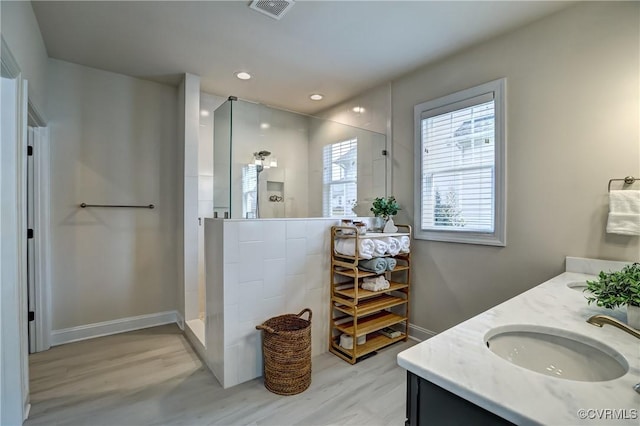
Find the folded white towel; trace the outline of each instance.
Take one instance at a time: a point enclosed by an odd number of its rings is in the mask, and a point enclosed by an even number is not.
[[[633,235],[635,236],[640,235],[640,215],[636,214],[613,213],[609,213],[606,231],[608,233],[627,235]]]
[[[401,247],[400,241],[396,238],[392,237],[387,237],[382,240],[387,243],[388,246],[387,250],[387,254],[394,256],[400,253]]]
[[[378,276],[374,278],[367,278],[363,279],[363,282],[361,286],[363,289],[371,291],[380,291],[388,289],[390,285],[389,281],[382,276]]]
[[[373,241],[375,246],[374,253],[374,257],[381,257],[385,255],[388,249],[388,244],[380,239],[373,239],[372,241]]]
[[[334,250],[339,254],[350,256],[355,256],[355,243],[356,239],[353,238],[349,239],[336,239],[335,244]],[[372,259],[375,247],[375,245],[371,239],[359,239],[358,250],[359,257],[365,259]]]
[[[607,225],[606,232],[625,235],[640,235],[640,191],[636,190],[614,190],[609,193],[609,198],[610,210]]]
[[[613,213],[640,214],[640,190],[614,190],[609,193],[609,210]]]
[[[410,238],[407,236],[402,236],[398,238],[398,239],[400,243],[400,252],[403,253],[409,253],[410,251]]]

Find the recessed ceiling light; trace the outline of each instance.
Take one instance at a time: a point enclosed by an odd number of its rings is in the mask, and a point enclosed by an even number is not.
[[[352,109],[354,111],[352,112],[358,113],[360,114],[365,112],[365,109],[363,107],[357,106]]]
[[[208,117],[210,114],[211,113],[207,110],[201,110],[200,114],[201,114],[202,117]]]
[[[323,99],[323,95],[319,94],[312,94],[311,96],[310,94],[310,99],[316,101],[322,100]]]
[[[264,122],[260,124],[260,128],[263,129],[268,129],[270,128],[270,124],[265,122]]]
[[[245,72],[239,72],[235,74],[238,79],[244,80],[248,80],[252,77],[251,76],[249,73]]]

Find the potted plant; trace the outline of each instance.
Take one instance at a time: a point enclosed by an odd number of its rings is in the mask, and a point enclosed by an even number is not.
[[[612,309],[619,306],[627,305],[627,319],[628,325],[640,330],[640,263],[634,263],[625,267],[620,271],[606,273],[602,271],[599,275],[598,280],[591,281],[587,281],[587,289],[584,291],[588,291],[592,294],[586,297],[589,304],[596,302],[597,306]]]
[[[401,209],[394,196],[387,197],[378,197],[374,199],[371,209],[375,217],[382,218],[383,225],[386,229],[388,224],[390,228],[394,228],[392,217],[397,214],[400,209]]]

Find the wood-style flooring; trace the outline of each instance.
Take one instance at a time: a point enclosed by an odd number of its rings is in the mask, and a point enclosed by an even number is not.
[[[30,390],[32,409],[25,426],[46,425],[137,426],[142,425],[404,425],[405,416],[406,372],[396,364],[396,354],[411,346],[412,342],[398,343],[353,366],[327,352],[312,359],[313,374],[310,388],[296,396],[278,396],[266,390],[261,378],[224,390],[196,355],[176,325],[168,325],[63,345],[30,356]]]

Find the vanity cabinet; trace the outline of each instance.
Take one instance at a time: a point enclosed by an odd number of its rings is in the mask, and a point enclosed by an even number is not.
[[[400,253],[394,256],[386,255],[381,257],[393,257],[396,261],[396,267],[392,270],[379,273],[364,271],[358,268],[359,264],[366,260],[359,252],[361,239],[370,239],[411,237],[411,227],[407,225],[397,225],[399,233],[368,233],[359,236],[355,227],[345,226],[335,226],[331,228],[331,270],[329,320],[329,350],[336,355],[349,363],[354,364],[361,358],[395,342],[407,340],[410,288],[410,253]],[[365,278],[374,278],[381,275],[390,282],[389,288],[378,291],[364,290],[361,286]],[[336,242],[346,239],[352,240],[355,249],[352,256],[336,252]],[[341,346],[341,338],[343,334],[349,336],[353,344],[350,349]],[[391,337],[380,331],[387,328],[393,328],[399,335]],[[363,335],[367,341],[357,345],[358,338],[362,339]]]
[[[406,417],[405,426],[431,426],[440,425],[453,426],[457,425],[462,426],[470,425],[481,426],[514,425],[512,423],[422,378],[410,372],[407,372],[407,390]]]

